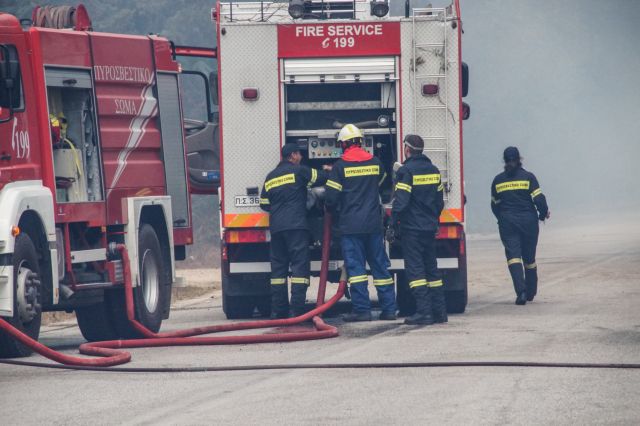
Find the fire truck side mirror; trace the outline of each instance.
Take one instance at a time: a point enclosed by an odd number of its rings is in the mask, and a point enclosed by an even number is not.
[[[469,86],[469,68],[467,63],[463,62],[462,61],[461,73],[462,91],[461,96],[465,98],[468,94]]]
[[[13,46],[0,45],[0,107],[8,108],[10,110],[20,107],[21,93],[20,69],[17,56],[17,52]]]
[[[469,119],[471,112],[470,105],[464,102],[462,104],[462,120],[466,120]]]

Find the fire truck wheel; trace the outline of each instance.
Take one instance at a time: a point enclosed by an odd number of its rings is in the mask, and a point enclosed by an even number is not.
[[[160,243],[153,227],[147,224],[142,224],[138,235],[139,285],[133,288],[134,307],[136,319],[152,332],[158,332],[163,319],[163,307],[170,296],[171,287],[168,282],[170,278],[166,270],[166,264],[163,259]],[[126,316],[126,305],[123,289],[105,291],[105,299],[110,309],[111,319],[119,338],[136,338],[143,337],[131,325]]]
[[[462,269],[448,270],[444,273],[445,290],[445,296],[448,313],[457,314],[464,313],[468,302],[467,280],[466,269],[466,262],[464,262]],[[456,290],[447,290],[452,287]]]
[[[252,318],[255,306],[255,299],[251,296],[233,296],[223,295],[223,310],[228,320],[229,319],[239,319]]]
[[[134,297],[137,319],[151,331],[156,332],[160,329],[163,318],[163,307],[167,298],[170,294],[171,287],[167,282],[166,264],[163,259],[160,242],[153,227],[148,224],[143,224],[140,229],[138,239],[139,275],[139,285],[134,290]]]
[[[41,302],[42,288],[40,278],[40,269],[36,249],[30,237],[23,232],[16,238],[13,256],[13,276],[15,293],[14,302],[14,314],[12,318],[2,318],[33,339],[38,340],[41,322]],[[23,357],[31,354],[32,350],[23,345],[4,333],[0,332],[0,357]]]
[[[268,296],[256,296],[255,301],[256,306],[259,313],[262,317],[270,317],[271,311],[271,298]]]
[[[83,336],[88,341],[95,341],[114,340],[119,337],[111,321],[111,316],[106,301],[95,305],[75,309],[78,325]]]

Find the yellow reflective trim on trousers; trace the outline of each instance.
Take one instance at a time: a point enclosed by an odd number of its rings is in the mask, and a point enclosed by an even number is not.
[[[393,278],[388,278],[384,279],[374,279],[373,282],[374,286],[379,286],[392,284],[394,283]]]
[[[443,281],[441,280],[435,280],[437,281],[432,281],[428,282],[428,286],[431,288],[435,288],[443,286]]]
[[[530,181],[509,181],[511,182],[506,182],[496,185],[496,192],[499,193],[506,191],[515,190],[529,190],[530,186]]]
[[[405,191],[410,192],[412,191],[412,187],[410,185],[402,183],[400,183],[400,182],[396,184],[396,188],[394,189],[398,190],[401,189]]]
[[[294,284],[302,284],[309,285],[310,281],[309,278],[301,277],[292,277],[291,279],[291,283]]]
[[[270,283],[273,285],[277,285],[286,284],[286,278],[271,278]]]
[[[308,184],[309,188],[310,187],[316,182],[317,178],[317,170],[312,168],[311,171],[311,178]]]
[[[269,199],[265,198],[260,198],[260,204],[267,205],[271,204],[270,203]]]
[[[512,258],[507,261],[508,265],[517,264],[521,264],[522,262],[523,261],[519,258]]]
[[[372,175],[379,175],[380,170],[378,165],[371,165],[369,166],[347,167],[344,169],[345,177],[352,177]]]
[[[537,268],[537,264],[536,263],[528,264],[525,263],[524,266],[525,269],[535,269]]]
[[[413,185],[432,185],[439,184],[440,182],[440,174],[427,174],[423,175],[414,175],[413,178]]]
[[[418,279],[420,280],[416,280],[409,282],[409,287],[412,288],[429,285],[426,279]]]
[[[354,276],[349,278],[349,284],[364,282],[368,281],[368,276],[366,275],[363,275],[359,276]]]
[[[542,192],[540,188],[539,188],[535,190],[531,193],[531,197],[533,198],[537,197],[537,196],[542,194]]]
[[[342,191],[342,185],[336,182],[331,180],[327,180],[326,185],[338,191]]]
[[[291,174],[284,175],[276,178],[271,179],[265,183],[265,187],[266,191],[268,191],[274,188],[287,184],[291,184],[295,183],[295,174],[291,173]]]

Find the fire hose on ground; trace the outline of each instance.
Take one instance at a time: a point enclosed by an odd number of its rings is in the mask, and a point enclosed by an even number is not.
[[[320,316],[338,302],[342,297],[346,288],[346,280],[344,269],[335,295],[325,302],[331,232],[331,215],[326,213],[324,223],[321,271],[316,308],[295,318],[256,321],[206,326],[161,333],[153,333],[135,319],[132,284],[127,251],[124,245],[118,246],[123,262],[127,316],[132,325],[144,338],[138,339],[102,341],[82,344],[79,348],[81,354],[96,357],[87,358],[68,355],[49,348],[24,334],[0,317],[0,329],[41,355],[59,364],[13,360],[0,360],[4,364],[62,369],[122,372],[200,372],[299,369],[366,369],[389,368],[496,367],[518,367],[640,369],[640,364],[606,363],[553,363],[531,362],[485,361],[353,363],[313,364],[280,364],[190,367],[113,367],[127,363],[131,360],[131,354],[122,349],[179,346],[221,345],[302,341],[337,337],[339,333],[336,327],[325,323]],[[208,334],[245,330],[291,326],[313,320],[314,330],[267,334],[197,337]]]

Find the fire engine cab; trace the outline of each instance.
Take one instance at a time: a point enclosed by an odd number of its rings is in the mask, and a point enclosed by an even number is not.
[[[169,41],[157,36],[131,36],[92,32],[88,15],[81,5],[69,15],[70,28],[53,28],[25,25],[9,14],[0,13],[0,316],[36,340],[43,311],[75,311],[82,334],[89,340],[105,340],[137,336],[126,317],[123,287],[123,259],[115,245],[126,246],[130,261],[136,319],[155,332],[169,313],[175,259],[184,259],[185,246],[192,243],[191,213],[185,151],[178,63],[174,59]],[[0,333],[0,356],[18,356],[28,354],[27,348]]]
[[[304,157],[303,163],[315,168],[334,162],[342,153],[335,136],[345,123],[353,123],[364,131],[366,149],[381,159],[389,176],[381,185],[381,199],[388,211],[393,197],[393,171],[395,162],[402,162],[402,139],[408,133],[420,135],[425,141],[425,153],[441,171],[445,190],[445,206],[438,235],[438,264],[444,275],[448,307],[451,312],[464,312],[467,300],[462,141],[462,121],[469,116],[469,107],[462,100],[468,89],[468,69],[461,59],[462,25],[458,0],[443,8],[411,8],[407,0],[402,16],[389,16],[388,0],[292,0],[288,2],[219,2],[213,12],[218,34],[218,71],[221,178],[220,196],[224,309],[228,318],[251,316],[256,308],[265,315],[269,310],[269,216],[259,209],[259,190],[267,173],[280,161],[280,148],[286,143],[297,143]],[[406,311],[412,310],[401,250],[397,243],[387,247],[398,288],[400,309]],[[320,258],[322,209],[312,209],[312,272],[320,270]],[[332,242],[330,267],[335,281],[342,262],[337,240]]]

